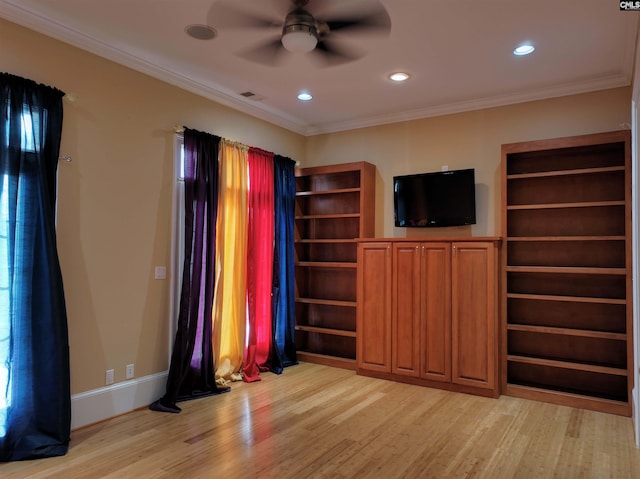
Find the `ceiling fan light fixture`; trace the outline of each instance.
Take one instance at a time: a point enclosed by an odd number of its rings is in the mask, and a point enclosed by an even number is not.
[[[295,53],[307,53],[313,50],[316,46],[318,41],[317,34],[313,26],[295,24],[297,25],[289,25],[284,28],[281,40],[282,44],[286,50]]]
[[[523,56],[531,54],[535,50],[535,46],[533,44],[529,43],[525,43],[520,45],[514,49],[513,54],[517,56]]]
[[[408,73],[404,72],[395,72],[389,75],[389,79],[395,82],[402,82],[407,80],[411,77]]]

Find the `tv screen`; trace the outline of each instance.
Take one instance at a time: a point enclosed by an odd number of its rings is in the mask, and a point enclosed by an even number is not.
[[[475,182],[474,169],[465,169],[439,172],[426,173],[394,177],[394,211],[395,227],[444,227],[476,224],[475,199]]]

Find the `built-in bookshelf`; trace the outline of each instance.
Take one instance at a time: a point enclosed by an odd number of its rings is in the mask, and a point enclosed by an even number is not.
[[[356,308],[357,238],[374,236],[375,223],[375,166],[365,161],[335,165],[301,168],[296,171],[297,190],[295,219],[296,285],[296,335],[297,355],[300,360],[347,368],[355,370],[356,348]]]
[[[502,145],[503,210],[502,224],[506,247],[503,256],[504,312],[503,347],[503,390],[506,394],[630,416],[633,354],[632,344],[631,263],[631,210],[630,135],[628,131]]]

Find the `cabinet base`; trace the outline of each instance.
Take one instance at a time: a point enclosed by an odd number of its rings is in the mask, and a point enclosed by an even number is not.
[[[354,370],[356,369],[356,361],[348,358],[343,358],[298,350],[296,353],[297,357],[300,361],[345,369]]]
[[[433,381],[410,376],[406,376],[389,373],[376,372],[358,368],[355,372],[359,375],[409,384],[443,390],[493,398],[498,398],[500,393],[496,390],[478,387],[474,387],[445,382]]]

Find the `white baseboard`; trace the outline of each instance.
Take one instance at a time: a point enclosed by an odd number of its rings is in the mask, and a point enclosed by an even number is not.
[[[634,430],[636,442],[636,447],[640,447],[640,415],[639,417],[640,412],[638,409],[638,390],[636,385],[632,391],[632,416],[634,423]]]
[[[147,406],[164,395],[168,371],[163,372],[119,383],[102,388],[71,396],[71,409],[72,413],[71,426],[72,430],[132,411],[139,408]]]

